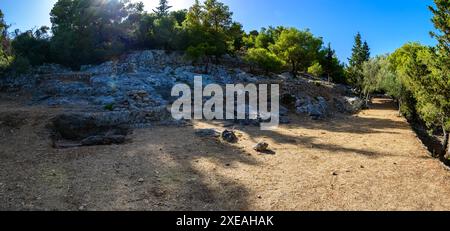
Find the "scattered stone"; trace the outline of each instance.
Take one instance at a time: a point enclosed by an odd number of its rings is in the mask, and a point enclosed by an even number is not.
[[[225,130],[222,134],[222,139],[230,143],[236,143],[238,142],[238,138],[234,132],[229,130]]]
[[[258,152],[267,152],[268,150],[269,144],[265,142],[259,142],[259,143],[255,145],[253,149]]]
[[[337,172],[333,172],[332,175],[334,176],[338,176],[338,173]]]
[[[145,180],[143,178],[139,178],[138,181],[139,183],[143,183]]]

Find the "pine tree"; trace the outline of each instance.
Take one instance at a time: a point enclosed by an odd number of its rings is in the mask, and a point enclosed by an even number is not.
[[[325,51],[326,53],[325,57],[324,70],[328,78],[328,81],[331,82],[332,80],[332,76],[334,60],[335,52],[331,47],[331,43],[328,43],[328,46]]]
[[[354,67],[362,65],[362,62],[360,58],[361,56],[362,45],[362,41],[361,34],[358,32],[354,39],[354,44],[352,50],[352,55],[350,59],[349,57],[349,63],[351,67]]]
[[[368,61],[369,61],[370,57],[370,48],[367,42],[362,42],[362,37],[359,31],[355,37],[355,40],[354,45],[352,49],[352,55],[350,59],[349,60],[349,67],[348,71],[349,75],[349,82],[353,84],[357,89],[357,90],[362,91],[363,77],[362,71],[363,69],[363,64]]]
[[[369,60],[370,58],[370,48],[367,42],[366,41],[362,42],[362,37],[359,31],[355,37],[355,40],[354,45],[352,49],[352,55],[350,59],[349,58],[349,63],[351,67],[356,67],[359,69],[361,69],[363,63]]]
[[[153,11],[157,16],[159,18],[163,17],[168,16],[170,8],[172,8],[172,6],[169,6],[168,0],[160,0],[159,6],[154,10]]]
[[[436,29],[440,31],[440,33],[435,32],[431,32],[431,35],[437,39],[439,43],[439,47],[442,51],[446,53],[447,56],[450,55],[450,2],[447,0],[434,0],[436,8],[429,6],[430,9],[434,15],[432,21]]]
[[[362,48],[362,52],[361,57],[363,61],[364,59],[364,62],[369,61],[370,57],[370,48],[367,42],[368,41],[365,41]]]

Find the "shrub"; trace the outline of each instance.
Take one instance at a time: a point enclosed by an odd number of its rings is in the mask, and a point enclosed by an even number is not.
[[[321,76],[323,73],[323,69],[321,65],[317,62],[315,63],[311,66],[308,69],[308,73],[309,73],[315,77],[321,77]]]
[[[278,71],[284,66],[284,62],[273,53],[263,48],[253,48],[249,50],[248,51],[245,60],[250,63],[256,65],[264,70],[267,74],[270,72],[274,72]]]

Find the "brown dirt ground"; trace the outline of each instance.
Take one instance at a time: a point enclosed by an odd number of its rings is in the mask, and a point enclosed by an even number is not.
[[[224,129],[222,125],[200,122],[184,127],[159,127],[137,130],[132,134],[133,141],[124,145],[88,147],[58,150],[51,148],[48,130],[44,127],[50,117],[62,110],[26,106],[22,103],[3,98],[0,102],[0,147],[0,210],[328,210],[450,210],[450,172],[438,161],[431,158],[406,121],[398,116],[390,100],[376,99],[370,110],[363,111],[357,116],[339,115],[328,121],[314,122],[302,117],[291,115],[292,125],[282,126],[279,130],[262,132],[256,127],[235,128],[241,141],[233,146],[212,138],[199,138],[194,135],[195,130],[201,128],[213,128]],[[275,154],[259,154],[251,149],[260,139],[269,142]]]

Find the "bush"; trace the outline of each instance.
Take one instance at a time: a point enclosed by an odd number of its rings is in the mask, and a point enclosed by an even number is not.
[[[16,56],[10,67],[10,69],[12,72],[12,73],[17,75],[24,74],[30,71],[31,67],[31,65],[30,61],[26,58],[21,56]]]
[[[47,32],[48,28],[43,26],[41,29],[35,31],[31,30],[17,35],[12,42],[13,49],[16,56],[20,56],[28,59],[29,63],[34,66],[43,64],[49,62],[50,54],[50,42],[47,36]]]
[[[279,71],[284,65],[284,62],[280,59],[273,53],[263,48],[253,48],[249,50],[248,51],[245,60],[251,64],[257,65],[259,67],[263,69],[266,73]]]
[[[321,77],[323,73],[323,69],[321,65],[317,62],[315,63],[311,66],[308,69],[308,73],[309,73],[315,77]]]

